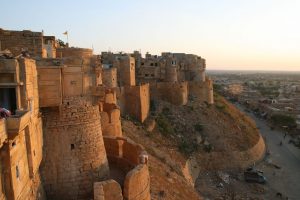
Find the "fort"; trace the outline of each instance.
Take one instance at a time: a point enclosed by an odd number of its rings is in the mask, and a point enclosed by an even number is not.
[[[59,45],[54,36],[44,36],[44,32],[20,31],[12,31],[0,29],[0,89],[1,95],[0,106],[11,111],[11,116],[0,120],[0,187],[0,199],[73,199],[118,200],[122,199],[131,200],[150,200],[150,176],[148,168],[148,154],[142,146],[122,135],[121,116],[129,116],[143,123],[149,115],[150,101],[164,100],[176,105],[185,105],[191,99],[196,98],[209,104],[214,104],[212,82],[205,74],[205,60],[197,55],[178,53],[163,53],[159,57],[147,53],[144,59],[138,51],[130,54],[105,52],[95,56],[92,49],[68,47]]]

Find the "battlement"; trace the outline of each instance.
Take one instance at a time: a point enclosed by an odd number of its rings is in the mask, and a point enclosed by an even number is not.
[[[94,199],[96,200],[105,199],[109,200],[107,193],[109,193],[112,188],[122,188],[123,194],[124,199],[131,200],[139,199],[140,200],[150,200],[150,178],[147,164],[148,162],[148,156],[143,147],[126,138],[122,137],[108,137],[104,136],[104,142],[107,153],[109,163],[111,171],[111,180],[106,181],[94,184]],[[118,170],[123,170],[123,177],[115,176]],[[113,191],[119,191],[118,196],[122,195],[121,191],[117,189]],[[99,190],[103,192],[99,196]]]
[[[27,50],[31,56],[36,57],[43,57],[43,33],[41,32],[33,32],[29,30],[17,31],[6,30],[0,29],[0,51],[3,50],[7,49],[11,51],[14,56],[21,55],[22,51]]]
[[[57,48],[56,51],[56,56],[57,58],[72,57],[84,58],[88,58],[93,56],[93,51],[92,49],[84,48],[80,48],[68,47],[66,48]]]
[[[121,113],[119,106],[117,104],[116,92],[114,90],[106,89],[105,91],[104,98],[100,98],[99,101],[101,120],[102,131],[104,136],[122,136],[121,121],[120,117]]]

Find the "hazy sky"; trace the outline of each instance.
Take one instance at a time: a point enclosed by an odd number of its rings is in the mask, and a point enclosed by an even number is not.
[[[58,38],[66,40],[62,32],[69,30],[69,41],[72,46],[94,48],[96,53],[109,50],[114,51],[126,51],[141,50],[143,54],[148,51],[153,54],[157,54],[163,51],[194,53],[206,58],[208,69],[245,69],[278,70],[300,70],[300,0],[180,0],[104,0],[54,0],[50,1],[36,0],[1,0],[0,27],[5,29],[16,30],[29,29],[33,31],[39,31],[44,30],[45,35],[54,35]]]

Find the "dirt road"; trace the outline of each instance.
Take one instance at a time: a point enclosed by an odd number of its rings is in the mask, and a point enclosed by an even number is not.
[[[289,198],[289,199],[296,200],[300,199],[300,149],[296,148],[293,144],[289,144],[290,137],[287,135],[284,139],[284,132],[270,129],[265,121],[258,118],[253,114],[247,112],[246,114],[252,117],[255,121],[262,135],[265,139],[267,146],[270,155],[266,156],[266,162],[263,162],[257,165],[257,167],[264,168],[264,172],[268,182],[267,184],[273,189],[281,193]],[[241,105],[235,104],[241,111],[245,112]],[[274,167],[263,167],[267,164]],[[275,165],[280,167],[280,169],[276,169]],[[283,145],[279,145],[281,141]]]

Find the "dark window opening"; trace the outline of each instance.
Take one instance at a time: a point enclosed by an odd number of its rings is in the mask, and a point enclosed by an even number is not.
[[[19,168],[20,167],[16,166],[16,178],[19,178],[20,176]]]
[[[142,65],[144,65],[143,61],[141,64]]]
[[[2,107],[8,109],[12,114],[13,116],[15,113],[16,108],[17,110],[16,93],[15,88],[0,88],[0,107]]]
[[[71,144],[71,149],[72,151],[75,147],[75,145],[73,144]]]
[[[158,66],[158,63],[155,63],[155,66]]]
[[[11,146],[14,147],[16,146],[16,142],[14,140],[14,143],[13,141]]]
[[[146,77],[150,76],[148,75],[150,74],[145,74]]]
[[[153,66],[153,63],[151,63],[150,66]]]

